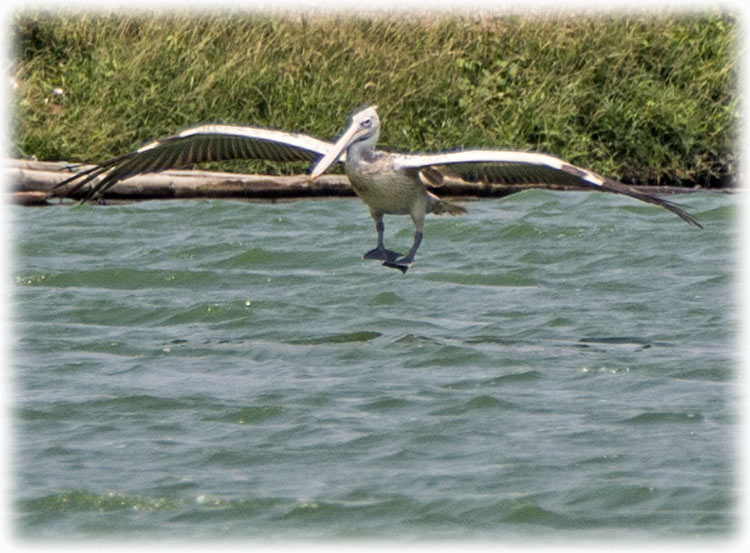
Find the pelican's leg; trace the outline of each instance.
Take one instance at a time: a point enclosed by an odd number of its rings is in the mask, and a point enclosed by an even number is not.
[[[423,234],[422,232],[424,221],[424,212],[420,213],[412,214],[416,229],[412,246],[407,254],[404,256],[394,260],[385,260],[382,265],[393,268],[398,269],[404,273],[413,265],[414,257],[421,243]]]
[[[376,248],[367,252],[363,255],[363,259],[371,259],[388,262],[396,259],[401,255],[394,251],[386,249],[383,242],[384,228],[384,224],[382,218],[382,214],[377,214],[373,213],[372,216],[375,221],[377,234],[377,244]]]

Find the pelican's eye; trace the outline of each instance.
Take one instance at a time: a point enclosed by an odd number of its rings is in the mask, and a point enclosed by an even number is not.
[[[371,118],[367,118],[362,121],[361,126],[368,128],[371,126],[372,122]]]

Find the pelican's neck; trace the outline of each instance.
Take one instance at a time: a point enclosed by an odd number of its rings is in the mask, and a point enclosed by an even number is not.
[[[378,137],[377,134],[365,140],[358,141],[349,146],[347,150],[346,159],[348,163],[350,161],[355,164],[362,162],[372,162],[377,157],[375,149],[375,145]]]

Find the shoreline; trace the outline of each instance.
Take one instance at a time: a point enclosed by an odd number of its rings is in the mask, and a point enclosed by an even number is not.
[[[356,197],[346,176],[333,174],[323,175],[312,182],[307,174],[285,176],[192,170],[172,170],[130,177],[107,190],[102,197],[107,202],[127,202],[176,199],[240,199],[258,201],[288,201],[308,199]],[[9,184],[10,202],[22,205],[52,205],[55,200],[79,200],[82,194],[68,195],[52,194],[54,187],[75,173],[72,169],[84,169],[91,166],[62,162],[7,159],[4,172]],[[569,190],[592,190],[591,188],[564,185],[534,184],[515,185],[470,183],[458,180],[446,180],[443,185],[434,189],[442,198],[475,199],[503,197],[529,189]],[[722,187],[680,186],[649,186],[629,185],[639,190],[658,195],[669,195],[703,191],[731,193],[741,189],[737,186]]]

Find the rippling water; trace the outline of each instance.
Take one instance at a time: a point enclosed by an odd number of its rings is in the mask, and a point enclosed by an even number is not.
[[[736,196],[702,193],[677,198],[707,226],[697,231],[667,212],[614,195],[531,191],[504,199],[470,203],[464,218],[429,218],[417,264],[405,275],[359,257],[374,245],[374,228],[363,205],[350,199],[267,204],[226,201],[169,201],[98,207],[15,208],[13,378],[15,529],[22,538],[115,537],[290,539],[516,539],[536,541],[630,536],[643,539],[732,535],[736,527],[736,314],[734,310]],[[412,227],[408,218],[386,218],[386,245],[404,251],[411,243]]]

